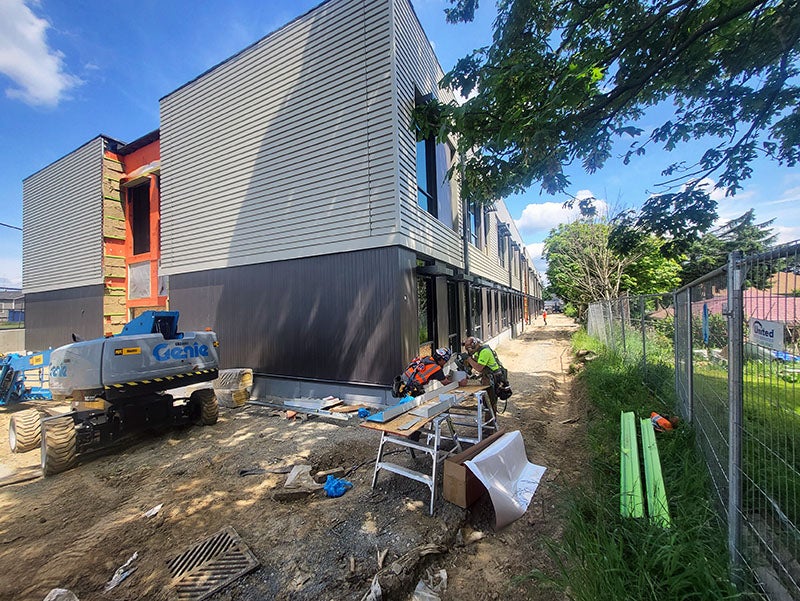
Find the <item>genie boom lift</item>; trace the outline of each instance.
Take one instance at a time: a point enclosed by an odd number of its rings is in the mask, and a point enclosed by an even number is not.
[[[49,366],[50,393],[55,401],[68,401],[71,409],[65,413],[39,408],[21,411],[12,416],[9,428],[9,440],[12,452],[24,452],[40,446],[42,471],[46,477],[73,467],[79,454],[112,444],[133,433],[165,426],[189,423],[214,424],[218,417],[218,404],[213,388],[195,389],[187,398],[164,392],[215,379],[218,374],[217,336],[211,331],[182,333],[178,331],[178,311],[146,311],[125,326],[119,334],[110,337],[72,343],[50,351]]]

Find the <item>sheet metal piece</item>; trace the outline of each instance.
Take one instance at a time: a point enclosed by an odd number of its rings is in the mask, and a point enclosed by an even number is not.
[[[523,439],[519,431],[514,431],[505,434],[471,460],[464,463],[486,488],[490,495],[496,513],[496,529],[500,529],[522,516],[525,512],[546,470],[543,466],[534,465],[527,460]]]

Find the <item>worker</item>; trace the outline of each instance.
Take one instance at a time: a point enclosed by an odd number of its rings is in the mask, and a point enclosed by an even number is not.
[[[465,340],[464,345],[467,354],[464,358],[464,363],[468,366],[481,377],[481,384],[488,387],[487,392],[493,411],[497,413],[497,394],[495,385],[503,370],[502,366],[499,361],[493,349],[484,343],[477,337],[471,336]]]
[[[669,416],[665,417],[655,412],[651,412],[650,418],[656,432],[661,432],[672,431],[676,429],[680,419],[676,416]]]
[[[543,310],[542,315],[543,320],[545,327],[547,324],[547,311],[545,310]]]
[[[410,363],[401,376],[396,377],[393,392],[393,396],[404,396],[408,394],[415,397],[423,393],[425,386],[435,379],[445,385],[452,382],[451,376],[445,374],[443,368],[451,358],[452,354],[450,348],[444,347],[432,352],[431,356],[423,358],[416,358]],[[466,378],[460,382],[461,386],[466,383]]]

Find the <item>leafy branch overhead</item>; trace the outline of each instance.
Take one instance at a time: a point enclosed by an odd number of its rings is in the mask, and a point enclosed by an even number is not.
[[[465,191],[473,199],[484,202],[518,192],[538,182],[546,192],[561,193],[570,185],[563,168],[578,161],[590,174],[603,166],[612,155],[613,144],[621,137],[631,141],[623,163],[657,144],[670,151],[693,139],[703,139],[708,149],[693,160],[686,157],[664,168],[664,192],[710,176],[731,195],[751,176],[751,162],[762,155],[792,167],[800,161],[800,89],[797,76],[800,45],[800,0],[631,0],[599,1],[501,0],[492,44],[460,60],[441,82],[469,98],[464,104],[433,104],[416,109],[413,120],[421,136],[435,135],[442,140],[448,131],[459,133],[461,150],[471,150],[464,163]],[[446,15],[451,22],[472,20],[479,0],[452,0]],[[669,105],[668,118],[646,133],[636,125],[646,110]],[[690,183],[665,202],[675,205],[697,201],[696,186]]]

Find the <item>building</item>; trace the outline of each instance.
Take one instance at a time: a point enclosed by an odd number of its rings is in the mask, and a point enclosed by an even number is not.
[[[447,102],[453,98],[437,86],[443,72],[408,0],[329,0],[160,99],[160,129],[128,145],[102,135],[24,180],[23,280],[28,308],[27,341],[30,348],[64,344],[73,330],[86,337],[114,333],[136,311],[161,306],[180,311],[182,330],[214,328],[220,337],[223,366],[253,367],[260,385],[278,395],[357,394],[382,397],[393,378],[413,356],[439,345],[457,347],[469,333],[494,341],[518,333],[541,306],[541,282],[503,201],[489,208],[468,205],[445,175],[455,159],[455,140],[439,145],[432,139],[418,142],[408,123],[415,103],[432,94]],[[37,245],[33,233],[49,242]]]
[[[24,297],[22,289],[5,287],[0,287],[0,323],[4,322],[19,323],[24,322]]]

